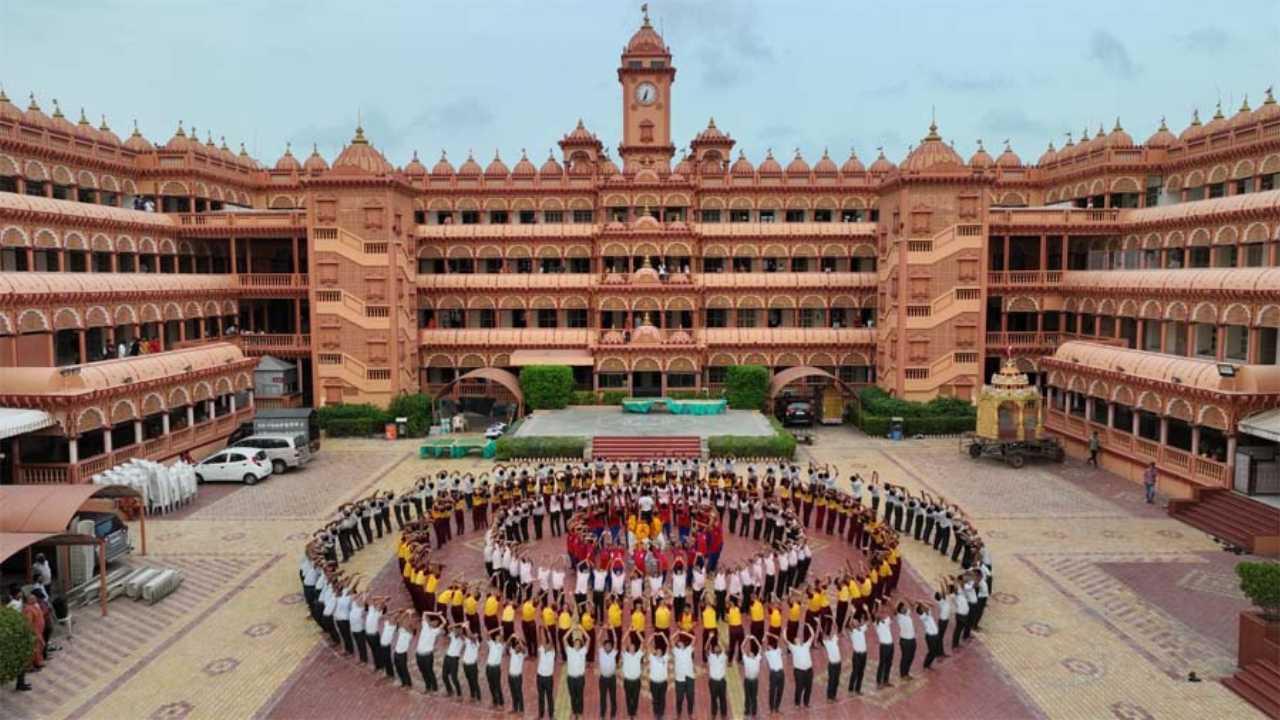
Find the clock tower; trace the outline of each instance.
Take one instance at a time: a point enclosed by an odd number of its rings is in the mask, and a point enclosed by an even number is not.
[[[633,172],[646,167],[660,172],[668,170],[676,149],[671,139],[670,108],[671,100],[670,91],[675,75],[670,52],[662,38],[651,25],[646,5],[641,5],[644,14],[642,27],[632,36],[622,54],[618,75],[622,93],[623,117],[623,138],[618,150],[624,164],[623,172]]]

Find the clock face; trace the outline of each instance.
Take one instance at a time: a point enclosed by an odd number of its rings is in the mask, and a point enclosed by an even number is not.
[[[635,98],[638,103],[645,105],[649,105],[653,103],[657,100],[658,92],[656,87],[651,83],[645,82],[638,85],[635,90]]]

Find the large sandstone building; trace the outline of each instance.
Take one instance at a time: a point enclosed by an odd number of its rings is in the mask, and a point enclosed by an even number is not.
[[[971,397],[1004,356],[1012,357],[1050,396],[1047,426],[1078,445],[1097,430],[1113,467],[1129,470],[1156,461],[1175,489],[1229,484],[1243,419],[1279,405],[1280,269],[1280,107],[1272,97],[1173,132],[1165,126],[1140,143],[1119,126],[1090,128],[1029,163],[1007,146],[962,157],[931,125],[905,158],[746,157],[714,120],[685,145],[670,134],[679,85],[671,51],[647,19],[626,44],[617,69],[624,135],[613,149],[579,122],[547,158],[411,160],[397,168],[359,130],[335,159],[286,152],[270,167],[182,126],[161,146],[32,100],[25,110],[0,97],[0,406],[46,410],[56,424],[8,442],[4,477],[11,482],[73,481],[132,456],[163,458],[216,446],[253,409],[252,383],[258,355],[296,363],[297,381],[271,404],[387,403],[396,393],[437,391],[469,370],[554,362],[572,365],[580,388],[642,395],[717,388],[734,364],[821,368],[852,385],[875,383],[902,398]]]

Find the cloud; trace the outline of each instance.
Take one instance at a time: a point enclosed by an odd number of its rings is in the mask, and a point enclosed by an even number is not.
[[[994,137],[1041,135],[1047,132],[1046,126],[1040,121],[1028,115],[1024,110],[1017,108],[1000,108],[988,110],[979,120],[978,125],[989,138]]]
[[[660,17],[655,16],[654,21],[660,28],[668,19],[672,28],[686,29],[697,28],[697,35],[681,38],[681,45],[688,45],[699,61],[702,86],[709,88],[721,89],[744,84],[753,75],[752,68],[775,60],[776,52],[760,29],[762,25],[756,2],[735,2],[730,13],[720,4],[691,1],[663,4]]]
[[[1139,68],[1133,61],[1128,51],[1122,42],[1114,35],[1106,31],[1098,30],[1093,33],[1090,39],[1088,58],[1099,63],[1105,70],[1125,78],[1130,78],[1137,74]]]
[[[941,71],[934,71],[929,74],[930,84],[936,88],[949,91],[969,93],[976,92],[988,92],[1009,89],[1015,84],[1012,78],[1007,76],[994,74],[986,75],[972,75],[958,74]]]
[[[475,130],[492,125],[495,116],[491,107],[474,97],[465,96],[449,100],[433,107],[413,118],[403,130],[425,129],[439,131],[451,131],[465,129]]]
[[[1217,53],[1225,50],[1231,38],[1226,32],[1219,28],[1212,26],[1206,26],[1175,37],[1177,42],[1182,49],[1193,52],[1206,53]]]

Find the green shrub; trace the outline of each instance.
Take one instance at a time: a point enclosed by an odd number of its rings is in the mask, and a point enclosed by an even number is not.
[[[904,416],[904,435],[908,437],[918,435],[950,435],[975,430],[976,417],[967,415],[952,415],[950,416]],[[863,412],[857,423],[865,434],[875,437],[885,437],[889,432],[891,417],[871,415]]]
[[[390,421],[386,419],[369,418],[349,419],[344,418],[331,420],[324,428],[329,437],[358,437],[381,436],[385,431],[385,424]]]
[[[601,405],[621,405],[622,401],[629,395],[626,391],[606,391],[602,393]]]
[[[571,367],[562,365],[531,365],[521,369],[519,378],[526,405],[530,410],[545,409],[561,409],[567,406],[574,395],[574,381]]]
[[[719,399],[724,397],[724,392],[720,390],[713,391],[697,390],[688,389],[690,390],[672,390],[667,393],[667,397],[674,399],[713,400]]]
[[[713,457],[776,457],[790,459],[794,458],[796,447],[796,438],[775,419],[769,418],[775,434],[768,436],[712,436],[708,438],[708,453]]]
[[[331,437],[359,437],[382,434],[386,423],[392,420],[394,416],[372,404],[337,404],[322,407],[317,410],[317,419],[319,426]]]
[[[733,409],[763,410],[767,399],[770,379],[769,370],[763,366],[755,365],[741,365],[728,367],[725,388],[725,396]]]
[[[574,390],[568,404],[574,406],[589,405],[593,405],[597,404],[596,395],[595,391],[578,390]]]
[[[976,407],[966,401],[954,398],[938,397],[924,403],[899,399],[891,396],[879,387],[871,386],[863,389],[859,394],[859,401],[862,415],[906,418],[928,416],[962,416],[966,415],[976,417]]]
[[[1280,620],[1280,563],[1272,562],[1255,562],[1246,561],[1238,563],[1235,570],[1241,581],[1241,589],[1255,606],[1261,610],[1264,618],[1272,621]]]
[[[0,683],[8,683],[14,681],[18,675],[26,671],[31,661],[36,641],[34,634],[22,613],[6,606],[0,606]]]
[[[498,460],[506,460],[522,458],[582,457],[586,446],[586,438],[577,436],[550,436],[517,438],[507,434],[497,440],[496,447],[496,456]]]
[[[391,419],[398,417],[408,417],[407,427],[408,436],[417,437],[425,436],[429,431],[432,420],[432,403],[429,397],[420,393],[399,395],[390,403],[387,414]]]

